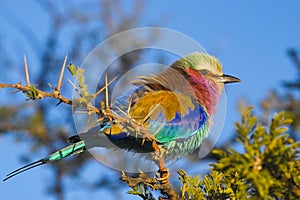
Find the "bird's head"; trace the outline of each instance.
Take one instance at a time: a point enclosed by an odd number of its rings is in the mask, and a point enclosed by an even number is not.
[[[205,80],[212,81],[218,88],[220,93],[221,90],[224,86],[224,84],[242,81],[238,78],[230,75],[224,74],[223,75],[222,69],[222,65],[218,60],[218,59],[211,55],[207,53],[205,53],[195,52],[177,61],[173,64],[176,68],[179,68],[190,74],[194,71],[198,72],[201,76],[205,78]]]
[[[224,84],[236,82],[240,82],[240,79],[229,75],[223,74],[222,69],[222,65],[217,58],[206,53],[201,53],[197,52],[189,55],[177,61],[172,64],[171,68],[175,69],[183,74],[186,79],[193,90],[186,89],[183,91],[188,93],[192,91],[189,95],[195,96],[200,105],[201,105],[211,114],[215,112],[215,107],[218,101],[219,96],[224,88]]]

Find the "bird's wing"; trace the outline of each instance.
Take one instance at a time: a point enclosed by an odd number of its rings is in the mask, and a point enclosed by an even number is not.
[[[129,113],[130,117],[142,124],[148,129],[150,134],[155,135],[156,140],[162,143],[168,142],[174,140],[186,139],[197,133],[197,132],[203,125],[207,121],[207,117],[206,113],[203,108],[193,101],[190,97],[178,92],[169,91],[165,90],[160,90],[158,91],[152,91],[145,94],[132,106]]]
[[[98,147],[102,147],[108,149],[122,149],[132,151],[139,153],[146,153],[154,151],[151,144],[149,141],[144,141],[143,138],[136,138],[134,131],[129,132],[129,129],[118,123],[110,123],[110,121],[105,121],[100,122],[100,126],[93,127],[86,132],[80,133],[81,134],[71,136],[68,140],[71,143],[77,143],[84,140],[86,150],[87,149]]]

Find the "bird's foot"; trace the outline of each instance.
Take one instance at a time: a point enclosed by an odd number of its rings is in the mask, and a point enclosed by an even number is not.
[[[162,168],[164,169],[159,169],[155,174],[155,176],[156,180],[163,184],[167,183],[169,181],[170,173],[168,169],[166,168]]]

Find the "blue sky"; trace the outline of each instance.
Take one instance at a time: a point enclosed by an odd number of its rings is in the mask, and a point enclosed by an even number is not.
[[[283,1],[274,1],[270,0],[260,1],[239,1],[235,0],[229,1],[162,1],[156,0],[146,3],[144,15],[145,26],[154,25],[146,22],[162,23],[162,27],[173,29],[183,33],[194,39],[207,49],[207,51],[217,56],[224,66],[223,71],[228,74],[232,74],[242,79],[242,83],[231,85],[227,88],[227,116],[223,132],[232,132],[234,122],[239,120],[236,104],[240,98],[244,98],[251,104],[258,105],[259,101],[272,89],[278,89],[282,80],[289,80],[296,76],[293,64],[286,55],[287,48],[293,47],[299,50],[300,46],[300,1],[295,0]],[[0,42],[10,48],[10,52],[14,52],[15,59],[21,60],[24,52],[30,57],[33,52],[26,47],[26,42],[22,41],[20,34],[10,21],[9,17],[13,15],[33,28],[34,32],[42,36],[47,32],[46,27],[47,21],[45,13],[32,1],[14,1],[2,0],[0,4]],[[37,169],[5,183],[0,182],[0,195],[12,200],[20,199],[24,196],[33,199],[52,199],[45,195],[44,189],[39,186],[49,179],[50,173],[46,166]],[[21,164],[18,159],[18,155],[27,149],[26,144],[15,143],[11,137],[4,136],[0,138],[1,151],[0,155],[2,162],[0,169],[0,178],[8,172]],[[75,191],[67,195],[68,199],[79,197],[85,199],[89,196],[81,191]],[[1,98],[7,98],[5,92],[0,91]],[[220,140],[226,140],[226,135],[222,134]],[[5,66],[0,66],[1,72],[5,71]],[[160,20],[159,16],[167,16]],[[84,176],[88,176],[88,169]],[[97,199],[96,195],[90,199]],[[89,167],[95,170],[96,166]],[[21,80],[21,76],[16,79]],[[101,195],[106,193],[102,191]],[[108,169],[104,170],[109,173]]]

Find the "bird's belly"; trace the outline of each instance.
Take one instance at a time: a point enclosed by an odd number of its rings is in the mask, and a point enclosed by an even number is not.
[[[209,131],[209,127],[208,123],[205,123],[200,130],[199,130],[193,135],[188,138],[175,140],[162,144],[162,146],[166,151],[166,159],[174,159],[182,157],[192,153],[200,146],[203,141],[208,135]]]

